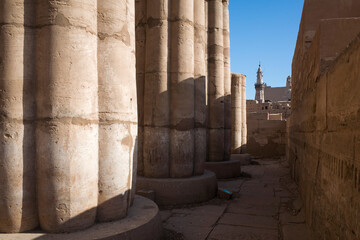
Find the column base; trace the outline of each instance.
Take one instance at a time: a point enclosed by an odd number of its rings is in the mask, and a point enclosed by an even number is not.
[[[205,202],[215,197],[217,192],[217,182],[215,174],[213,172],[205,171],[203,175],[186,178],[150,178],[138,176],[137,181],[136,189],[140,191],[141,190],[151,190],[155,192],[155,202],[160,206],[183,205],[196,203]]]
[[[205,169],[214,172],[216,175],[217,179],[226,179],[237,178],[241,176],[241,161],[239,160],[234,160],[232,159],[228,161],[216,162],[206,162],[205,165]]]
[[[240,161],[242,166],[245,165],[250,165],[251,161],[251,156],[252,155],[244,153],[246,154],[231,154],[231,155],[230,159],[234,160],[238,160]]]
[[[136,195],[133,205],[129,210],[127,217],[117,221],[105,223],[98,223],[85,230],[71,233],[57,234],[50,234],[38,232],[34,232],[14,234],[1,234],[1,240],[8,240],[17,239],[26,240],[34,239],[41,240],[86,240],[90,239],[103,240],[110,239],[133,240],[145,240],[150,238],[153,239],[160,240],[162,236],[162,224],[158,206],[152,201],[146,198]]]

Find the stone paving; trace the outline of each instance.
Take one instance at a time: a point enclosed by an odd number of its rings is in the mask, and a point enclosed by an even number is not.
[[[310,230],[305,226],[305,218],[301,200],[300,201],[296,185],[292,180],[289,174],[289,169],[287,163],[281,159],[254,159],[251,166],[243,166],[242,171],[247,175],[251,175],[251,177],[235,179],[224,181],[219,181],[219,187],[224,188],[233,192],[232,200],[214,199],[204,204],[175,208],[162,209],[161,212],[163,223],[165,239],[184,240],[201,240],[205,239],[214,240],[279,240],[308,240],[312,239]]]

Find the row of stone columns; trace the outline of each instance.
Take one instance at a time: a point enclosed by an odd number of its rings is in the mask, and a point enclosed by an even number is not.
[[[186,178],[203,175],[205,160],[212,161],[226,160],[230,150],[230,73],[228,11],[228,1],[216,0],[136,0],[136,14],[137,74],[135,78],[135,26],[134,1],[128,0],[117,3],[111,0],[90,0],[86,2],[79,0],[33,2],[24,0],[4,0],[0,11],[0,210],[0,232],[20,232],[33,229],[40,224],[43,230],[51,232],[68,232],[88,227],[96,221],[111,221],[125,217],[133,198],[136,167],[137,147],[139,151],[139,175],[151,178]],[[215,182],[211,180],[207,187],[198,183],[198,189],[203,190],[206,198],[213,197]],[[137,146],[137,106],[139,110],[139,133]]]
[[[90,0],[85,2],[78,0],[37,2],[21,0],[3,0],[0,9],[0,185],[0,232],[20,232],[34,229],[39,224],[44,231],[53,232],[69,232],[88,227],[96,221],[107,221],[119,219],[125,216],[132,200],[133,164],[136,159],[137,107],[135,69],[134,1],[128,0],[124,1],[120,4],[110,0]]]
[[[206,49],[205,12],[205,1],[183,0],[176,1],[162,0],[148,0],[146,1],[137,1],[137,61],[138,65],[137,72],[137,79],[139,98],[139,115],[143,125],[139,129],[139,136],[142,136],[140,143],[139,164],[138,175],[154,178],[182,178],[202,174],[206,153],[206,85],[205,78],[206,70],[205,53]]]
[[[218,0],[181,0],[177,1],[163,0],[137,0],[136,5],[137,64],[137,79],[139,107],[139,158],[138,171],[139,175],[152,178],[185,177],[203,174],[204,161],[221,161],[229,159],[231,146],[231,81],[230,60],[229,11],[228,1]]]

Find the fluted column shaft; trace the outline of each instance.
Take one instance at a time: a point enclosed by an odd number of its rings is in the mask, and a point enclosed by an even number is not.
[[[208,112],[209,116],[208,131],[208,161],[222,161],[224,157],[224,112],[224,63],[223,34],[223,5],[222,0],[209,0],[208,3]]]
[[[131,202],[131,192],[133,177],[133,163],[136,163],[137,153],[134,151],[136,142],[137,128],[137,106],[135,74],[135,29],[134,24],[135,20],[134,5],[134,0],[126,0],[123,4],[119,4],[111,0],[98,0],[98,65],[99,87],[99,187],[97,215],[98,221],[111,221],[119,219],[126,215]]]
[[[72,231],[85,228],[95,223],[96,209],[98,198],[98,84],[97,59],[97,1],[67,0],[69,1],[37,1],[37,33],[36,44],[37,78],[36,87],[37,119],[36,136],[37,194],[40,224],[43,230],[53,232]]]
[[[137,19],[137,49],[139,58],[145,54],[145,64],[141,59],[137,60],[140,66],[137,70],[138,86],[145,86],[137,93],[143,92],[143,103],[144,134],[142,144],[142,156],[143,170],[139,169],[138,174],[150,178],[184,178],[203,174],[204,164],[206,156],[206,124],[207,116],[206,103],[207,99],[206,90],[206,44],[207,40],[206,33],[206,11],[205,1],[183,0],[176,1],[162,0],[146,0],[146,7],[139,1],[136,6],[139,13],[145,13],[144,9],[146,8],[146,15]],[[143,71],[142,64],[144,64],[145,79],[143,77]],[[146,26],[146,32],[143,31],[143,25]],[[141,22],[141,18],[147,20]],[[141,96],[137,98],[141,100]]]
[[[239,154],[241,153],[242,141],[242,120],[243,107],[242,109],[243,101],[243,95],[242,97],[243,92],[242,85],[243,81],[246,77],[243,75],[234,73],[232,74],[231,91],[231,98],[232,114],[231,112],[232,120],[232,128],[231,153],[234,154]]]
[[[246,103],[246,78],[243,78],[242,81],[242,119],[242,144],[241,153],[246,153],[247,135],[247,120]]]
[[[143,150],[143,154],[144,176],[151,177],[170,177],[170,163],[169,159],[170,145],[170,106],[168,76],[168,23],[168,0],[147,0],[146,48],[145,65],[144,100],[144,127]]]
[[[35,229],[39,224],[44,232],[70,232],[86,228],[95,223],[96,216],[99,221],[112,221],[126,216],[134,195],[134,179],[136,172],[137,146],[137,107],[135,61],[135,2],[131,0],[118,2],[111,0],[71,0],[45,1],[3,0],[0,5],[0,209],[0,232],[19,232]]]
[[[172,1],[170,6],[171,12],[170,20],[171,22],[171,56],[170,77],[171,127],[170,150],[170,177],[189,177],[193,175],[194,163],[194,145],[195,141],[194,132],[194,122],[195,118],[194,113],[195,107],[194,90],[195,92],[194,83],[194,0],[180,0],[176,1]]]
[[[206,4],[206,0],[195,0],[194,3],[194,68],[195,94],[195,148],[194,171],[195,175],[201,175],[204,171],[204,164],[206,160],[207,144],[207,105],[207,60],[206,56],[207,50]]]
[[[144,175],[143,151],[144,121],[144,92],[145,76],[146,68],[145,64],[146,50],[146,36],[147,6],[147,2],[143,0],[136,0],[135,2],[136,8],[135,16],[136,42],[136,70],[137,92],[138,114],[138,152],[137,171],[140,176]]]
[[[31,1],[17,0],[2,0],[0,6],[0,232],[20,232],[30,230],[36,227],[38,224],[36,201],[35,164],[35,129],[34,125],[35,111],[35,95],[34,90],[35,82],[33,50],[34,46],[34,6]]]
[[[230,32],[229,19],[229,0],[223,0],[223,35],[224,57],[224,138],[224,160],[228,160],[230,158],[231,146],[231,124],[232,126],[231,117],[231,79],[230,56],[230,37],[229,30]]]

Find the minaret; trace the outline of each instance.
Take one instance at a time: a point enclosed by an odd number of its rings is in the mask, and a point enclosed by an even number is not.
[[[257,73],[257,81],[255,85],[256,92],[255,99],[261,103],[263,103],[265,101],[264,96],[264,92],[265,84],[263,82],[263,74],[260,63],[259,66]]]
[[[286,86],[287,88],[291,88],[292,86],[291,80],[291,76],[289,76],[287,77]]]

